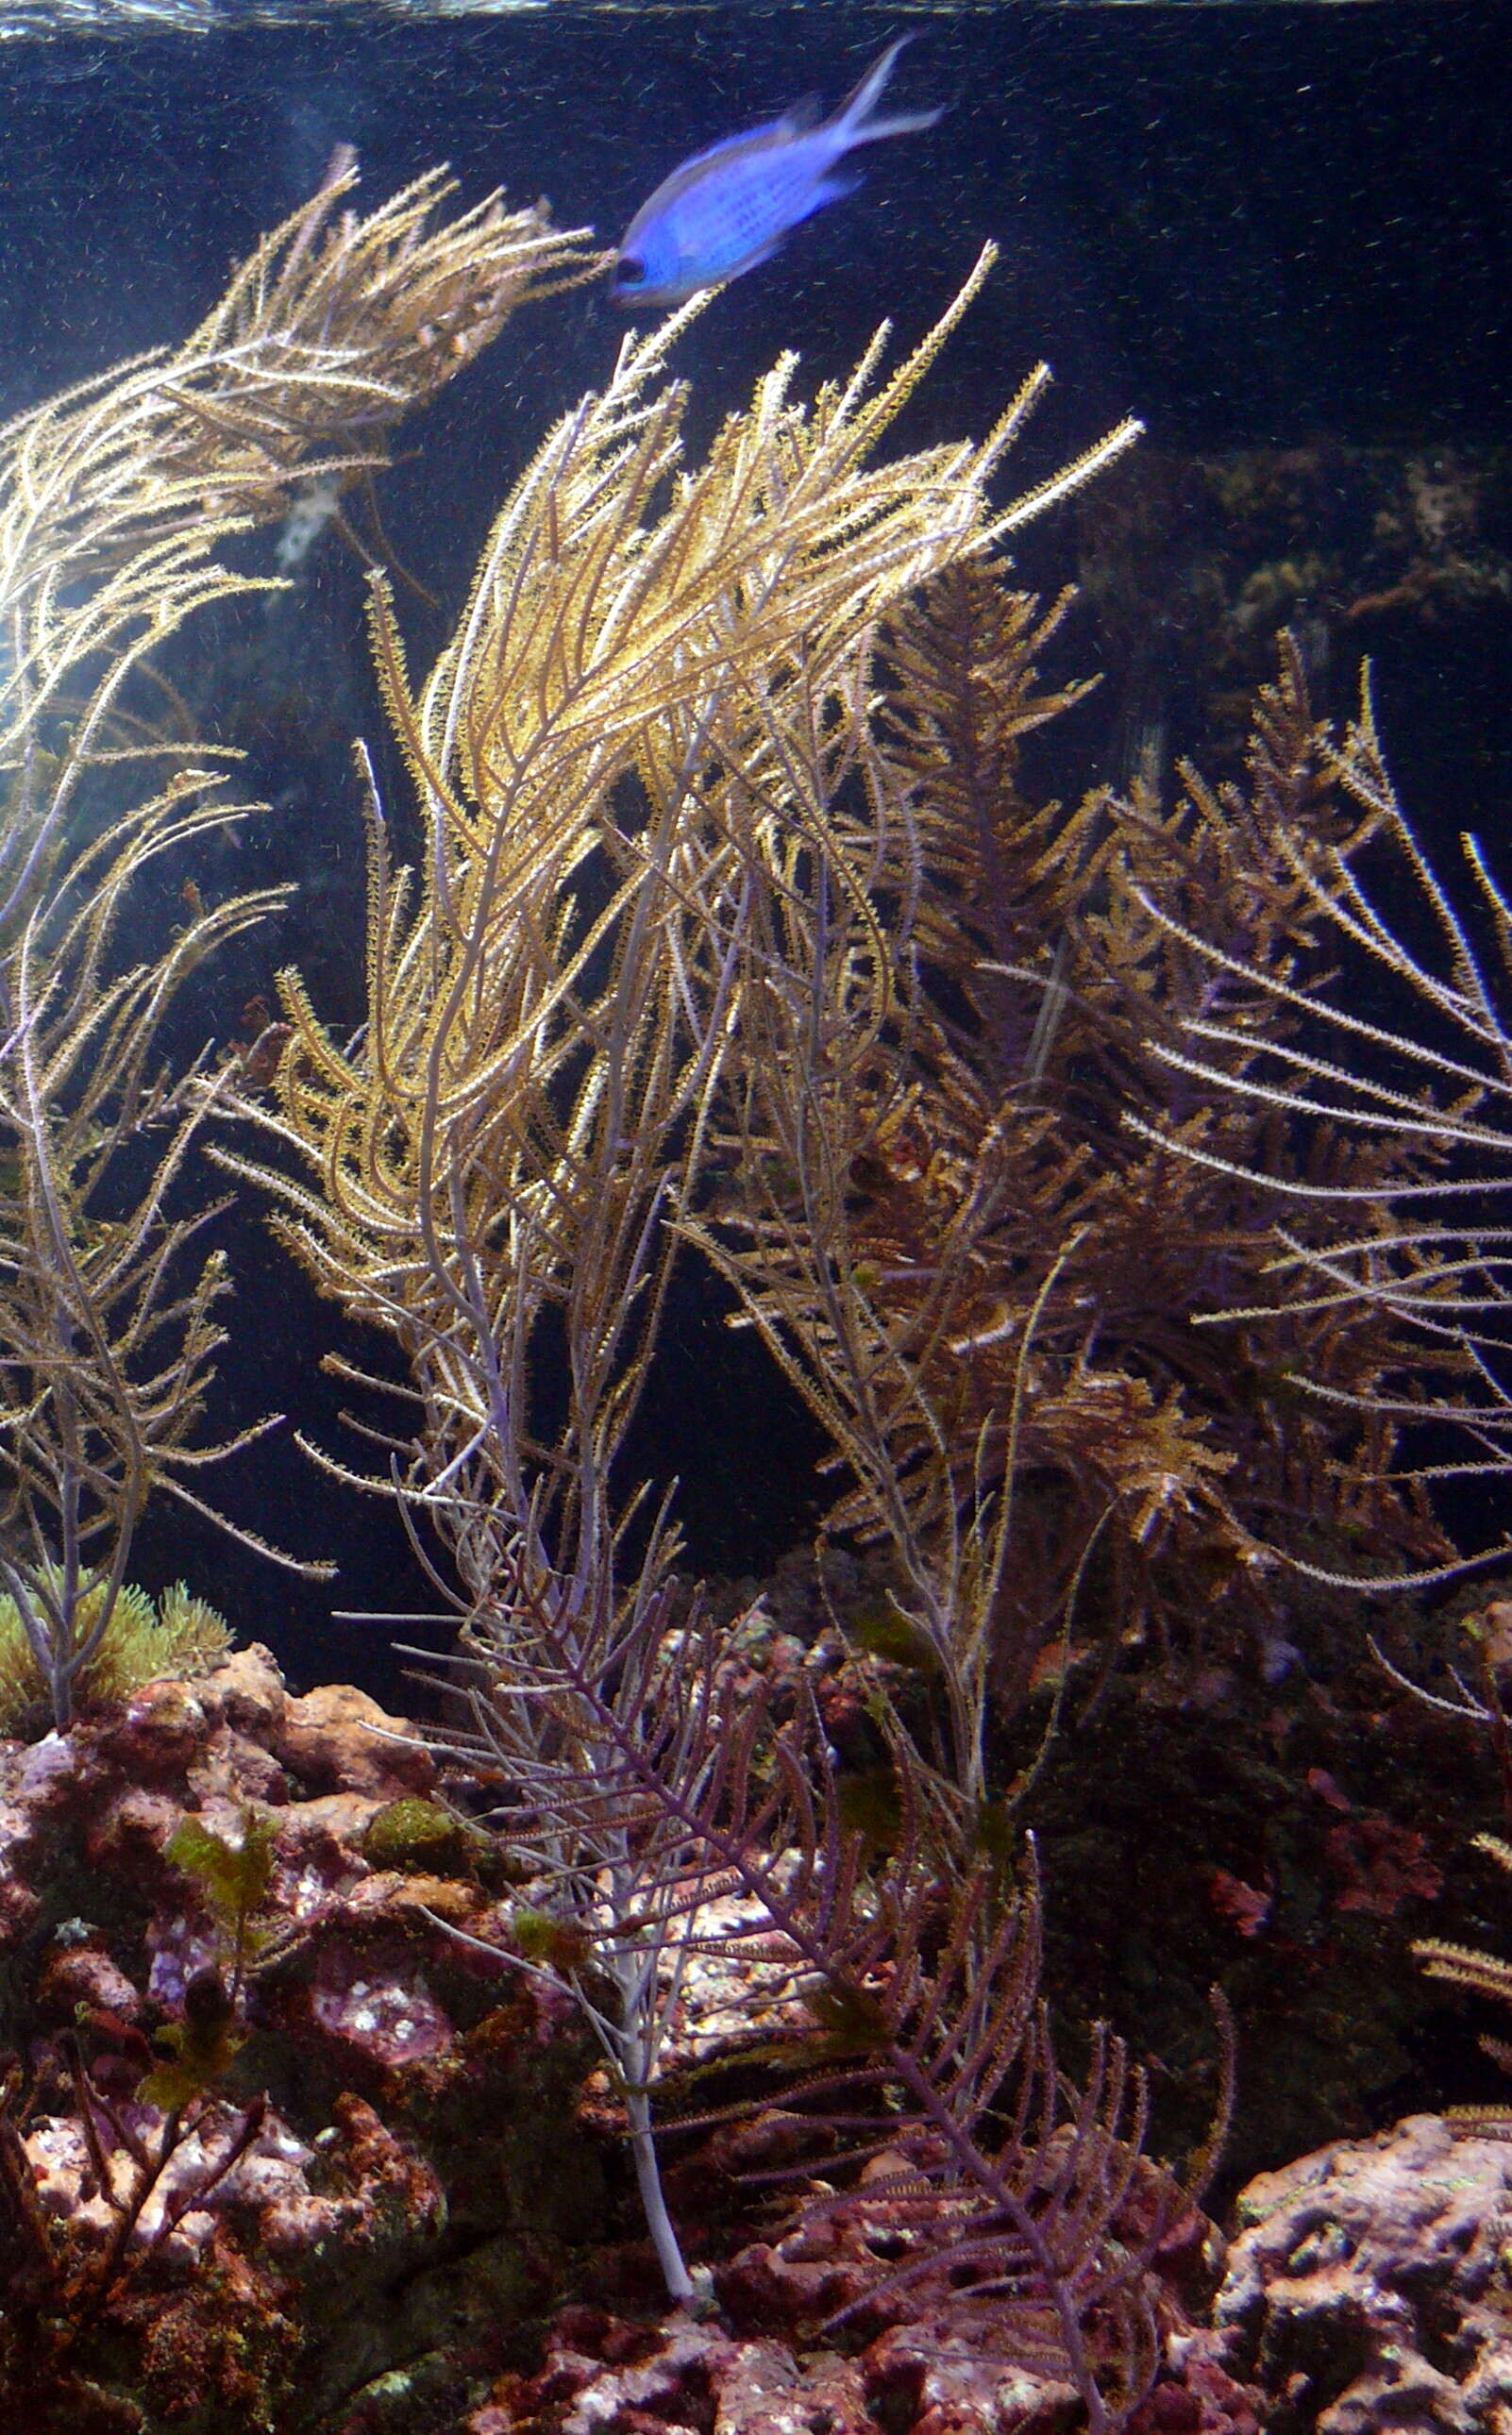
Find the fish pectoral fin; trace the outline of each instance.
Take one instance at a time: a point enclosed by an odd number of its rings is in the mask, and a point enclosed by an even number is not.
[[[815,184],[804,200],[792,213],[783,233],[799,224],[830,203],[842,199],[864,184],[865,180],[859,172],[839,172],[832,171]],[[769,258],[782,242],[779,237],[743,266],[743,269]]]
[[[740,275],[768,261],[781,250],[783,238],[791,230],[828,203],[848,195],[864,181],[859,175],[830,175],[816,185],[800,209],[797,210],[781,233],[744,259],[729,276]]]

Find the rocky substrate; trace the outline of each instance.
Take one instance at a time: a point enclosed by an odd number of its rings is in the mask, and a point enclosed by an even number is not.
[[[1240,2225],[1212,2312],[1212,2331],[1187,2346],[1261,2395],[1261,2423],[1268,2435],[1383,2435],[1387,2429],[1448,2435],[1504,2435],[1512,2420],[1512,2126],[1457,2124],[1434,2116],[1414,2116],[1369,2141],[1339,2143],[1252,2182],[1238,2202]]]
[[[602,2222],[604,2143],[577,2119],[577,2094],[589,2061],[575,2009],[505,1955],[490,1847],[433,1802],[433,1760],[363,1693],[338,1685],[291,1697],[267,1653],[253,1647],[200,1680],[151,1684],[117,1714],[32,1745],[0,1744],[0,2043],[16,2057],[0,2130],[0,2391],[27,2435],[124,2435],[422,2426],[421,2393],[467,2395],[469,2345],[492,2357],[560,2290],[571,2254]],[[234,1851],[254,1820],[269,1834],[267,1886],[241,1937],[212,1885],[170,1856],[186,1817]],[[178,2124],[136,2095],[146,2072],[164,2065],[163,2029],[180,2051],[220,2066]],[[497,1961],[454,1939],[444,1922],[499,1946]]]
[[[121,1710],[33,1744],[0,1743],[0,2043],[13,2057],[0,2111],[0,2426],[40,2435],[1071,2435],[1086,2422],[1079,2398],[1050,2374],[995,2357],[944,2288],[875,2303],[880,2262],[861,2219],[833,2209],[783,2233],[740,2179],[782,2141],[782,2116],[758,2111],[673,2152],[672,2202],[705,2270],[695,2312],[667,2312],[637,2219],[612,2103],[574,2007],[511,1954],[498,1848],[438,1800],[435,1762],[404,1723],[344,1685],[291,1696],[265,1650],[248,1649],[201,1680],[151,1684]],[[1503,2435],[1512,2424],[1512,2316],[1503,2252],[1512,2211],[1512,2143],[1419,2116],[1377,2140],[1336,2146],[1246,2191],[1232,2250],[1194,2213],[1174,2226],[1156,2255],[1148,2290],[1165,2364],[1128,2435],[1354,2435],[1390,2427]],[[236,1908],[234,1857],[254,1834],[265,1857],[256,1901]],[[1147,2188],[1135,2184],[1126,2237],[1138,2241]]]

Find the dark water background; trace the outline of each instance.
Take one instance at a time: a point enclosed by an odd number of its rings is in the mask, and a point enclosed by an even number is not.
[[[952,294],[988,234],[1004,247],[1000,270],[900,436],[908,443],[987,426],[1032,360],[1048,354],[1058,384],[1019,463],[1029,479],[1132,408],[1169,452],[1346,442],[1485,448],[1507,439],[1512,386],[1504,331],[1512,226],[1504,11],[1436,6],[1193,10],[1022,9],[929,20],[897,71],[896,106],[952,105],[937,131],[868,155],[865,191],[799,232],[783,256],[718,298],[681,353],[708,420],[738,401],[781,347],[798,345],[808,379],[848,369],[883,311],[913,337]],[[359,147],[369,206],[440,159],[451,162],[468,203],[497,183],[612,240],[647,192],[682,155],[814,90],[837,99],[901,25],[892,13],[858,8],[397,24],[19,43],[0,51],[0,407],[12,414],[128,354],[183,337],[215,300],[231,264],[316,185],[337,141]],[[301,897],[278,928],[232,950],[200,1015],[223,1035],[282,961],[299,960],[333,1022],[357,1017],[363,853],[347,739],[381,732],[361,636],[361,570],[328,544],[295,595],[217,627],[205,680],[223,736],[249,753],[248,788],[273,803],[229,878],[298,877]],[[503,491],[553,416],[607,373],[623,325],[600,290],[528,310],[425,417],[405,427],[381,498],[387,530],[404,563],[453,610]],[[148,1516],[134,1569],[152,1586],[184,1573],[306,1682],[351,1674],[382,1690],[391,1680],[382,1636],[330,1622],[332,1606],[421,1607],[426,1597],[389,1514],[320,1482],[285,1440],[220,1477],[223,1504],[289,1545],[340,1556],[336,1592],[294,1587],[170,1513]],[[681,1475],[693,1567],[755,1573],[804,1532],[824,1501],[810,1477],[815,1443],[751,1348],[725,1332],[705,1287],[687,1282],[676,1299],[644,1438],[646,1466]],[[1406,800],[1431,837],[1472,824],[1502,839],[1512,795],[1506,614],[1452,632],[1422,630],[1380,668],[1381,715]],[[337,1329],[251,1218],[230,1225],[240,1288],[224,1401],[232,1421],[274,1405],[335,1442],[334,1398],[315,1366]],[[1086,614],[1065,666],[1108,665],[1108,684],[1046,776],[1063,794],[1111,769],[1125,677]],[[1074,565],[1064,516],[1030,536],[1022,561],[1032,579],[1057,586]],[[412,662],[421,665],[444,629],[408,602]]]

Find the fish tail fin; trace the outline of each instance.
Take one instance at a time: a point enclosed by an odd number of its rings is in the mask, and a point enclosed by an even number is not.
[[[895,41],[873,65],[831,121],[833,131],[849,147],[933,128],[945,113],[942,108],[885,118],[871,118],[870,113],[881,95],[900,52],[915,38],[907,34]]]
[[[926,112],[902,114],[884,119],[877,119],[851,131],[849,141],[852,146],[927,130],[936,126],[946,113],[945,106],[940,106]]]

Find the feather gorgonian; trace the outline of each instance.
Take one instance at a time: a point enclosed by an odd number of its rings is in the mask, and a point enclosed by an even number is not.
[[[350,1048],[326,1033],[296,976],[284,983],[292,1038],[278,1075],[275,1128],[301,1157],[309,1183],[266,1172],[286,1236],[323,1288],[398,1336],[414,1364],[425,1411],[414,1477],[478,1486],[483,1464],[520,1528],[538,1529],[541,1499],[558,1511],[550,1537],[575,1578],[609,1526],[603,1486],[643,1380],[673,1239],[663,1219],[693,1208],[716,1082],[754,1019],[748,942],[762,928],[776,942],[796,864],[835,829],[896,817],[868,722],[868,668],[877,619],[934,569],[972,555],[1090,475],[1134,435],[1130,423],[1005,510],[991,506],[987,488],[1045,381],[1036,372],[988,440],[879,459],[878,446],[980,284],[988,257],[937,326],[880,387],[881,333],[850,380],[800,404],[786,356],[717,432],[701,464],[684,457],[685,391],[666,377],[666,358],[687,315],[623,346],[613,379],[551,433],[498,517],[453,639],[422,683],[411,681],[387,585],[375,583],[372,620],[377,670],[422,812],[425,849],[417,872],[392,870],[387,819],[371,795],[367,1023]],[[573,1390],[563,1433],[544,1447],[532,1441],[531,1377],[547,1310],[566,1328]],[[874,1030],[891,990],[890,962],[871,914],[872,944],[841,976],[830,1021]]]
[[[227,755],[165,734],[138,673],[200,608],[260,587],[217,554],[232,533],[287,512],[298,484],[316,475],[335,485],[383,462],[387,434],[408,408],[436,393],[530,292],[582,274],[582,239],[557,234],[539,211],[507,215],[496,197],[445,224],[446,178],[432,172],[366,219],[343,208],[356,167],[343,153],[318,195],[259,245],[189,342],[113,370],[29,412],[0,432],[0,1573],[63,1724],[73,1688],[109,1631],[137,1519],[149,1494],[163,1489],[203,1512],[188,1477],[223,1451],[198,1438],[221,1336],[215,1313],[228,1286],[223,1254],[190,1260],[211,1209],[184,1193],[195,1136],[226,1079],[161,1070],[163,1022],[199,962],[284,901],[286,890],[248,891],[214,906],[195,897],[190,921],[134,962],[121,955],[152,867],[249,815],[223,794]]]
[[[324,1290],[398,1339],[414,1379],[411,1430],[383,1438],[409,1516],[432,1522],[455,1565],[477,1732],[457,1753],[509,1787],[497,1832],[533,1845],[562,1931],[591,1931],[592,1964],[567,1974],[616,2067],[647,2218],[674,2296],[692,2290],[657,2181],[649,2109],[668,2003],[656,1964],[701,1893],[743,1877],[759,1911],[777,1889],[757,1850],[778,1813],[814,1814],[795,1761],[769,1799],[750,1792],[750,1745],[732,1716],[701,1708],[697,1680],[657,1678],[674,1534],[666,1505],[643,1517],[635,1563],[625,1556],[638,1496],[613,1476],[654,1350],[671,1257],[696,1222],[711,1129],[773,1046],[820,1090],[886,1047],[900,1001],[889,898],[915,867],[907,787],[880,749],[872,715],[878,628],[923,579],[988,552],[1003,535],[1081,483],[1135,436],[1131,423],[1004,509],[988,490],[1048,375],[1037,371],[987,439],[885,458],[879,446],[986,274],[987,256],[939,323],[884,382],[882,332],[850,378],[801,403],[785,356],[694,461],[683,446],[687,395],[665,367],[687,315],[623,346],[612,380],[552,431],[497,518],[454,636],[426,678],[411,678],[387,585],[372,593],[374,661],[420,809],[422,854],[399,871],[366,754],[369,865],[366,1022],[350,1042],[332,1037],[295,975],[283,982],[290,1033],[265,1121],[303,1174],[226,1158],[272,1191],[281,1231]],[[824,1832],[812,1853],[803,1935],[850,1937],[858,1847]],[[801,1037],[775,1036],[768,1012],[811,968],[822,980]],[[919,1941],[931,1880],[920,1861],[896,1928]]]
[[[980,563],[953,568],[895,613],[882,640],[877,793],[904,808],[891,844],[832,828],[783,900],[784,951],[767,954],[721,1146],[721,1194],[696,1232],[833,1442],[848,1479],[828,1524],[891,1546],[902,1618],[934,1653],[936,1782],[978,1810],[988,1794],[986,1723],[1022,1702],[1055,1635],[1095,1623],[1109,1652],[1139,1639],[1189,1657],[1198,1632],[1271,1623],[1277,1555],[1326,1542],[1432,1563],[1446,1545],[1419,1491],[1387,1479],[1394,1416],[1382,1381],[1422,1358],[1390,1299],[1276,1286],[1276,1224],[1294,1191],[1366,1203],[1412,1183],[1432,1138],[1342,1122],[1302,1143],[1276,1140],[1264,1074],[1301,1070],[1294,1037],[1332,941],[1327,872],[1349,869],[1383,823],[1382,806],[1349,785],[1310,708],[1296,654],[1258,706],[1246,787],[1210,788],[1191,768],[1174,803],[1141,780],[1125,798],[1098,788],[1073,810],[1029,798],[1019,772],[1022,737],[1073,704],[1080,688],[1045,689],[1036,663],[1058,624]],[[877,955],[881,905],[890,989],[870,1028],[834,1021],[848,977]],[[1222,1344],[1198,1322],[1263,1289],[1271,1299]]]

